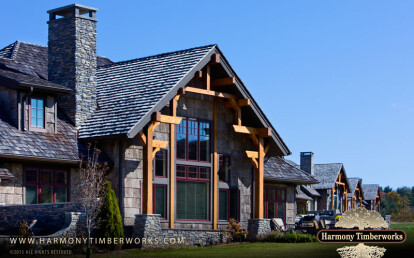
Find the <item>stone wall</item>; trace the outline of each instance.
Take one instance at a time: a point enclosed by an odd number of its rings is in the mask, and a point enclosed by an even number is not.
[[[252,241],[253,241],[262,236],[270,232],[271,232],[271,230],[270,219],[250,219],[248,223],[248,239]]]
[[[7,235],[15,231],[18,226],[19,220],[24,219],[29,223],[33,220],[38,220],[33,229],[34,235],[49,235],[61,229],[65,226],[65,212],[79,211],[79,208],[73,203],[60,203],[58,204],[43,204],[21,205],[12,205],[0,206],[0,234]]]
[[[160,215],[156,214],[140,214],[136,216],[133,234],[133,238],[139,238],[140,243],[139,246],[144,249],[151,248],[161,248],[175,246],[204,246],[221,243],[227,243],[229,239],[229,234],[225,231],[199,230],[171,229],[162,229],[160,223]]]
[[[23,189],[24,191],[23,182],[23,167],[21,164],[11,163],[5,163],[5,166],[10,170],[14,177],[13,179],[1,180],[0,183],[0,205],[4,205],[23,204],[24,200]]]

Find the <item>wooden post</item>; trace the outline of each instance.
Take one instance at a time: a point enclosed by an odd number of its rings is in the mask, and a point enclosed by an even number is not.
[[[218,103],[216,98],[214,98],[213,103],[213,230],[217,230],[218,212],[218,164],[217,143],[217,139],[218,129],[217,131],[218,123],[218,112],[217,108]]]
[[[344,211],[348,210],[347,209],[347,192],[346,187],[344,193],[345,191],[345,202]]]
[[[155,129],[161,122],[151,122],[147,129],[146,144],[144,148],[144,160],[143,183],[143,214],[153,214],[153,158],[152,154],[153,152],[153,134]]]
[[[205,86],[207,91],[210,91],[211,86],[210,73],[210,67],[208,64],[206,67],[206,73],[204,78]]]
[[[258,169],[255,170],[255,218],[260,218],[258,219],[264,218],[264,154],[265,156],[264,149],[264,139],[263,137],[259,137],[258,142],[259,140],[258,161]]]
[[[176,124],[170,124],[170,135],[169,140],[170,154],[170,166],[169,187],[170,185],[169,192],[169,199],[170,203],[169,210],[169,226],[172,230],[174,228],[175,218],[175,128]],[[170,115],[176,118],[176,114],[177,102],[180,96],[181,95],[176,95],[170,102]]]

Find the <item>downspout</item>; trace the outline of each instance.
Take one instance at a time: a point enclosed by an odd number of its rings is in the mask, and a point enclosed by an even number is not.
[[[22,113],[23,111],[23,128],[21,129],[25,130],[30,128],[29,123],[30,123],[29,119],[30,115],[30,109],[28,108],[26,113],[25,111],[27,105],[28,107],[28,101],[27,101],[32,94],[33,92],[33,87],[30,87],[29,91],[23,96],[22,100],[23,108]],[[26,119],[27,117],[27,121],[26,123]],[[18,122],[21,123],[21,121]]]

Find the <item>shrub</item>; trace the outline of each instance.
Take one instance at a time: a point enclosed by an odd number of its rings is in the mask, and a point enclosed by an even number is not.
[[[231,233],[233,237],[233,238],[237,238],[240,242],[248,233],[247,230],[243,230],[242,231],[241,226],[234,218],[230,218],[229,223],[227,227],[227,228]]]
[[[310,234],[306,234],[298,233],[293,231],[293,232],[282,233],[280,232],[271,232],[263,236],[263,237],[259,238],[259,241],[268,242],[272,242],[293,243],[313,242],[317,242],[316,236]]]
[[[98,212],[99,226],[97,233],[98,237],[105,238],[111,238],[113,239],[118,238],[123,238],[124,236],[122,219],[116,197],[115,192],[112,190],[110,181],[105,182],[104,192],[103,196],[104,196],[103,204],[99,213]],[[116,249],[121,247],[121,245],[113,245],[107,246],[111,249]]]

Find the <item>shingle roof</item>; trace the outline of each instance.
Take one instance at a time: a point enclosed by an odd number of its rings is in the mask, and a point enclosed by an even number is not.
[[[315,164],[314,166],[315,178],[321,183],[314,185],[315,190],[316,189],[328,189],[333,188],[337,178],[340,172],[343,167],[343,163],[332,163],[330,164]]]
[[[303,171],[291,165],[284,160],[278,157],[271,157],[265,161],[264,168],[264,177],[265,181],[286,182],[290,183],[303,184],[314,184],[318,182],[314,177]]]
[[[38,89],[51,91],[68,92],[73,91],[69,88],[58,84],[53,83],[41,78],[21,73],[0,69],[0,83],[5,86],[17,87],[26,86],[31,86]]]
[[[0,156],[6,157],[11,156],[40,158],[64,160],[75,161],[79,161],[78,143],[76,136],[76,130],[65,118],[59,111],[58,118],[58,134],[44,133],[40,132],[26,131],[18,130],[8,119],[7,115],[0,111]]]
[[[153,56],[117,63],[99,68],[97,72],[97,96],[99,109],[81,126],[79,136],[82,138],[103,136],[121,134],[125,134],[137,123],[198,63],[207,54],[213,49],[215,45],[206,46],[195,48]]]
[[[316,197],[321,197],[320,193],[317,192],[313,187],[314,186],[310,186],[302,185],[301,188],[302,191],[309,196]]]
[[[2,163],[0,163],[0,180],[3,179],[13,179],[14,177],[8,168]]]
[[[309,200],[314,200],[310,197],[305,193],[300,189],[302,188],[297,187],[296,190],[296,199]]]
[[[377,192],[378,194],[379,185],[377,184],[363,184],[362,187],[363,188],[364,200],[376,200]]]
[[[47,47],[19,41],[17,41],[0,50],[0,67],[14,70],[23,73],[44,79],[48,79],[48,51]],[[98,67],[106,65],[113,63],[108,58],[99,56],[97,58],[97,63]]]
[[[348,198],[349,196],[352,197],[354,195],[356,188],[358,184],[362,179],[360,178],[354,177],[356,178],[348,178],[348,180],[350,187],[350,192],[348,194]]]

